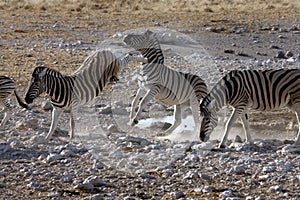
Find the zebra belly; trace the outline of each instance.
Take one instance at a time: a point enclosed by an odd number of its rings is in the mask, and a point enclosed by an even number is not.
[[[163,88],[161,92],[154,96],[156,100],[157,100],[162,103],[169,105],[176,105],[184,103],[190,100],[190,95],[186,95],[183,97],[179,97],[170,90],[166,88]]]
[[[280,101],[276,103],[272,101],[271,102],[267,101],[267,99],[264,101],[257,102],[253,101],[253,100],[249,102],[248,107],[249,107],[256,110],[263,111],[271,111],[276,109],[280,109],[287,106],[290,101],[290,96],[288,95],[285,100]]]

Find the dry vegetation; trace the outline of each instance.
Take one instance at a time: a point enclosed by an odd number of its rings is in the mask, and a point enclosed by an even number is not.
[[[197,31],[202,26],[217,26],[225,23],[234,25],[247,24],[250,26],[257,21],[264,21],[276,23],[276,21],[293,20],[300,18],[300,2],[289,0],[232,0],[228,1],[220,0],[190,0],[184,1],[174,0],[149,0],[145,1],[141,0],[118,0],[113,2],[106,0],[29,0],[0,0],[0,22],[2,27],[0,31],[1,43],[1,57],[0,61],[1,75],[9,75],[22,82],[27,80],[22,80],[24,73],[29,77],[31,67],[38,61],[45,61],[51,67],[64,69],[69,66],[74,69],[79,65],[87,52],[68,53],[58,50],[52,51],[47,48],[47,44],[41,42],[61,39],[66,40],[71,42],[82,41],[94,43],[110,36],[115,32],[138,27],[161,26],[168,27],[176,30],[191,31]],[[52,28],[57,22],[61,26],[58,28]],[[32,57],[23,57],[29,53],[33,53]],[[59,61],[59,66],[51,64]]]

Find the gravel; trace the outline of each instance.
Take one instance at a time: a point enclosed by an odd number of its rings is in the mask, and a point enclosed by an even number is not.
[[[292,145],[297,129],[296,117],[286,110],[265,113],[251,112],[249,116],[254,140],[253,144],[245,143],[240,125],[234,126],[226,149],[217,149],[219,134],[206,143],[195,141],[187,141],[175,142],[157,139],[157,135],[163,128],[165,122],[156,123],[145,129],[128,126],[131,100],[137,89],[135,75],[139,68],[130,66],[120,71],[120,83],[108,87],[94,102],[79,109],[76,123],[75,140],[70,141],[68,135],[68,112],[62,115],[58,128],[49,142],[45,140],[51,121],[51,104],[43,97],[36,100],[29,110],[20,110],[16,111],[0,134],[0,199],[177,199],[300,199],[300,148]],[[239,24],[207,22],[202,26],[188,16],[179,29],[188,35],[182,34],[158,26],[154,28],[159,35],[166,58],[166,64],[177,70],[198,74],[205,79],[210,88],[228,71],[234,69],[270,69],[286,67],[298,68],[300,63],[299,40],[299,19],[286,22],[283,18],[278,24],[272,21],[251,21],[253,28],[247,27],[247,23]],[[48,22],[34,23],[28,22],[33,19],[28,13],[4,15],[2,32],[3,46],[2,64],[4,73],[25,66],[29,68],[17,71],[13,75],[21,84],[19,90],[24,92],[33,67],[42,65],[52,67],[69,74],[78,67],[78,63],[91,51],[97,48],[104,48],[108,46],[117,53],[128,51],[124,46],[120,45],[120,39],[130,27],[135,27],[135,19],[131,25],[121,19],[112,22],[109,17],[110,31],[106,30],[106,17],[101,18],[101,26],[98,18],[85,18],[80,15],[80,8],[76,17],[65,16],[71,23],[46,14]],[[152,100],[142,114],[142,119],[172,115],[173,109]],[[48,30],[56,36],[42,35]],[[23,20],[27,21],[28,27],[18,23]],[[24,36],[32,31],[41,35],[31,35]],[[170,22],[169,25],[175,29],[179,26]],[[219,131],[224,126],[220,119]],[[92,41],[100,41],[109,38],[101,44]],[[22,20],[10,20],[12,16]],[[165,24],[155,20],[153,24]],[[121,23],[127,25],[120,30]],[[32,63],[30,68],[25,62]],[[11,57],[16,52],[18,56]]]

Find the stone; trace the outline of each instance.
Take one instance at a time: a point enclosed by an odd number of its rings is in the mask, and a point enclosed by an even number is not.
[[[9,143],[5,142],[1,142],[0,145],[0,154],[3,153],[5,153],[11,150],[12,150],[12,148]]]
[[[64,158],[59,154],[54,153],[50,153],[47,157],[46,160],[49,162],[56,161]]]
[[[114,133],[119,132],[118,127],[114,124],[112,124],[108,126],[107,129],[110,133]]]
[[[48,143],[48,142],[44,135],[45,135],[47,134],[45,133],[42,135],[35,135],[30,138],[30,142],[34,144],[43,144]]]
[[[277,185],[275,186],[271,186],[269,189],[270,192],[282,192],[283,190],[283,186],[281,185]]]
[[[179,191],[177,192],[171,192],[170,194],[171,198],[177,199],[182,198],[186,197],[185,196],[185,194],[183,192]]]
[[[286,59],[287,58],[289,58],[295,55],[290,51],[287,51],[285,54]]]
[[[94,189],[94,185],[90,182],[85,182],[87,183],[82,183],[75,186],[74,185],[74,189],[80,190],[88,192],[92,192]]]
[[[279,51],[275,57],[276,58],[281,59],[285,59],[286,57],[285,58],[285,53],[283,51]]]
[[[43,101],[41,105],[41,108],[46,111],[54,109],[53,108],[52,103],[49,101]]]

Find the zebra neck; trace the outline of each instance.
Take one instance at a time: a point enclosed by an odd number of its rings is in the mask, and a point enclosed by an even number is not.
[[[141,51],[143,57],[144,56],[146,59],[147,57],[148,63],[153,63],[164,64],[164,57],[161,49],[159,48],[149,48]]]
[[[209,95],[211,102],[212,105],[211,105],[214,109],[215,111],[219,111],[221,109],[226,105],[227,105],[227,96],[228,96],[226,88],[223,86],[218,86],[217,84],[217,86],[213,88]]]
[[[50,74],[50,73],[45,75],[45,91],[50,97],[52,102],[57,103],[62,101],[62,97],[64,96],[66,91],[69,90],[67,80],[69,76],[65,76],[59,73],[60,72],[56,72]]]

